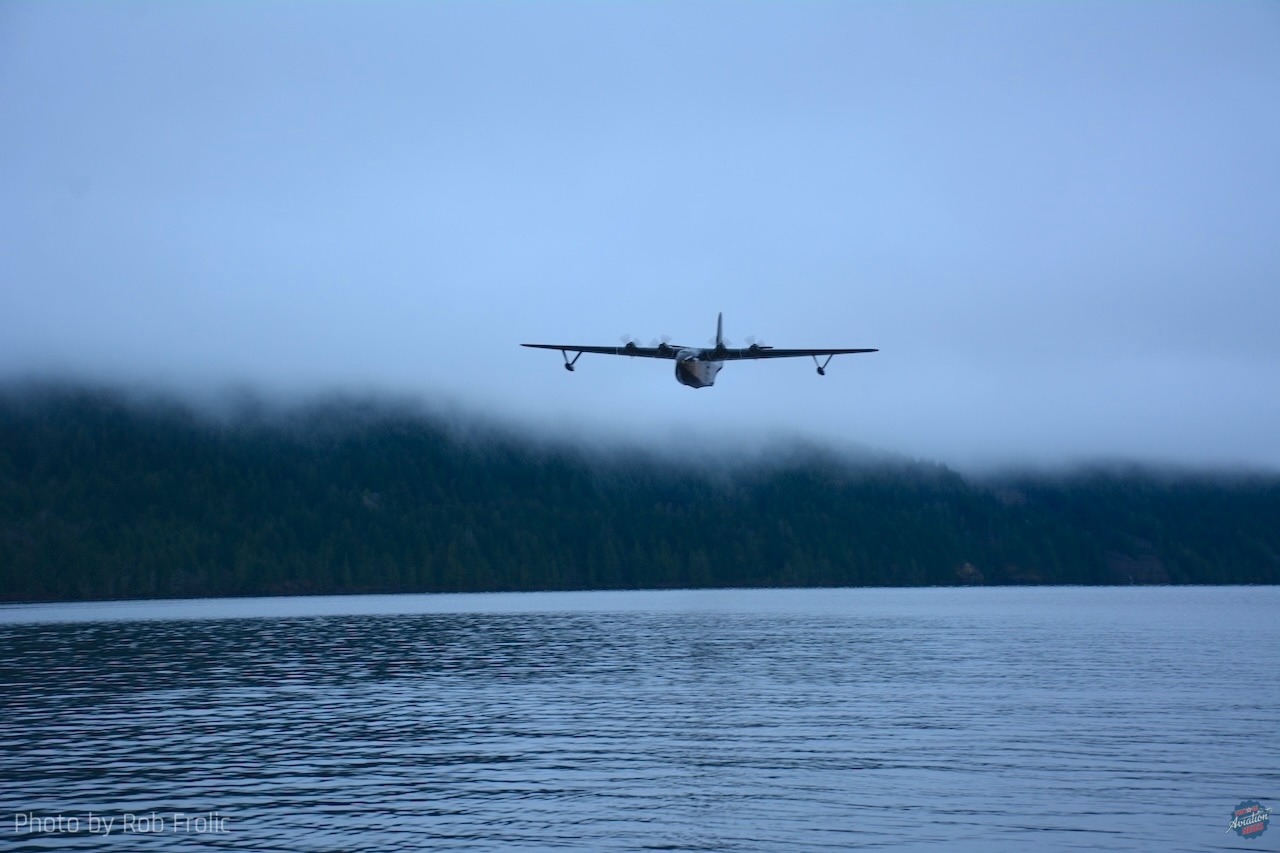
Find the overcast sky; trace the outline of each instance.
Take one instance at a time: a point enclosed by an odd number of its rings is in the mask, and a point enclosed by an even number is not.
[[[201,392],[236,384],[274,393],[370,389],[495,411],[518,423],[679,444],[726,436],[796,435],[876,447],[960,465],[1111,458],[1280,467],[1280,3],[333,3],[4,3],[0,16],[0,376],[61,373]],[[567,374],[558,353],[519,349],[521,341],[615,345],[622,334],[704,346],[721,310],[732,342],[753,334],[778,347],[880,347],[881,353],[837,358],[822,378],[807,360],[727,364],[713,389],[677,385],[671,362],[586,356]]]

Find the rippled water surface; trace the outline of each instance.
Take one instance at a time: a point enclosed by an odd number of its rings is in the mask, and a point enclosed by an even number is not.
[[[3,844],[41,848],[322,850],[527,849],[808,850],[907,846],[943,849],[1276,849],[1280,827],[1252,844],[1226,831],[1231,810],[1244,798],[1280,807],[1280,685],[1274,668],[1280,645],[1280,587],[702,591],[269,599],[0,607],[0,838]]]

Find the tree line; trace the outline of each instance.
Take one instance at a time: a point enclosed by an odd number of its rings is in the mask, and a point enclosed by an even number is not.
[[[110,390],[53,386],[0,392],[0,598],[8,601],[274,594],[709,587],[1280,582],[1280,477],[1268,474],[1178,475],[1136,469],[980,478],[962,476],[944,466],[889,457],[855,460],[813,449],[770,464],[702,467],[637,451],[590,454],[485,428],[463,432],[421,411],[385,403],[333,400],[274,414],[251,410],[216,418],[174,402],[139,403]]]

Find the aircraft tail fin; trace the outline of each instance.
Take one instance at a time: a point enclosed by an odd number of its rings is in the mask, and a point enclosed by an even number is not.
[[[717,322],[716,341],[716,347],[719,348],[723,347],[723,341],[722,324],[723,316],[722,312],[718,314]]]

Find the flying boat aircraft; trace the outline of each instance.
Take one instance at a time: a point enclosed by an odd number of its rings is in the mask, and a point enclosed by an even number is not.
[[[726,345],[723,336],[723,314],[718,315],[714,347],[702,348],[676,345],[663,341],[649,347],[643,347],[630,340],[622,346],[590,346],[547,344],[521,344],[527,347],[562,351],[565,369],[572,372],[578,359],[584,353],[667,359],[675,360],[675,377],[681,384],[694,388],[710,387],[726,361],[778,358],[813,357],[819,376],[825,375],[827,365],[835,355],[874,352],[878,349],[780,349],[756,343],[744,348],[733,348]],[[817,360],[822,356],[827,357],[821,363]],[[576,353],[571,360],[568,353]]]

